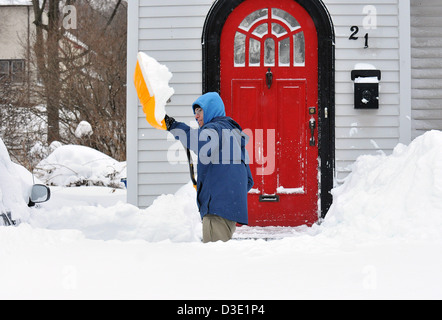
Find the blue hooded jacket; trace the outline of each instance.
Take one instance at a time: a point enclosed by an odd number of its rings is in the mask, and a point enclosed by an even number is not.
[[[247,200],[248,191],[253,187],[253,180],[248,163],[248,156],[245,147],[249,139],[243,132],[239,124],[225,115],[224,103],[218,93],[211,92],[199,97],[192,106],[194,112],[196,107],[201,107],[204,112],[204,126],[198,129],[192,129],[187,125],[181,122],[174,122],[170,128],[170,132],[186,147],[191,149],[198,155],[197,178],[197,203],[202,218],[207,214],[214,214],[241,224],[248,225]]]

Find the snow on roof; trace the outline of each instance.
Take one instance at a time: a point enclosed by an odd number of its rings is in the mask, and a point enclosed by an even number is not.
[[[30,0],[0,0],[0,6],[30,6],[32,5],[32,1]]]

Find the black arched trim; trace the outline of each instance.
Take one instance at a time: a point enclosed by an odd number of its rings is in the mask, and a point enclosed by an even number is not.
[[[335,47],[334,43],[335,39],[334,28],[332,21],[327,9],[321,0],[293,0],[305,8],[314,21],[318,34],[318,76],[319,140],[319,147],[321,178],[321,216],[324,218],[332,203],[331,191],[333,186],[335,167]],[[236,7],[246,0],[216,0],[210,9],[204,25],[202,39],[203,61],[203,92],[220,92],[220,50],[221,34],[226,20]]]

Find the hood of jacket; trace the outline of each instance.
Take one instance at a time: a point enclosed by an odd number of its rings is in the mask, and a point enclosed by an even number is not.
[[[202,107],[204,114],[204,124],[208,123],[212,120],[217,117],[222,117],[226,116],[224,104],[219,94],[215,92],[209,92],[199,97],[193,104],[193,109],[194,115],[196,107]]]

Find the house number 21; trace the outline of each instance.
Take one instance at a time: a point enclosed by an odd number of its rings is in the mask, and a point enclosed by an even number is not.
[[[359,33],[359,27],[357,26],[352,26],[350,29],[352,33],[349,38],[349,40],[357,40],[360,38],[356,35]],[[365,45],[364,47],[365,49],[369,47],[368,43],[369,37],[367,32],[364,37],[365,39]]]

